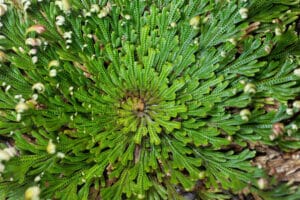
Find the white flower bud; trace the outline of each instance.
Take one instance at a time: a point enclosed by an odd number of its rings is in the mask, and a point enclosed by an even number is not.
[[[271,51],[271,47],[268,45],[267,44],[264,48],[265,52],[268,54],[270,54]]]
[[[36,83],[32,86],[32,90],[36,90],[37,92],[42,93],[45,91],[45,86],[41,83]]]
[[[72,37],[72,31],[67,31],[69,32],[64,32],[63,37],[63,38],[67,39],[71,39]]]
[[[16,121],[19,121],[17,122],[21,121],[21,116],[22,118],[21,113],[17,113],[16,117]]]
[[[199,16],[195,16],[190,19],[189,23],[195,30],[197,28],[200,22],[200,16],[198,15]]]
[[[29,107],[26,103],[22,102],[20,102],[16,105],[15,109],[17,113],[22,113],[27,110],[29,109]]]
[[[240,111],[240,115],[241,117],[244,121],[248,121],[249,119],[249,115],[250,117],[251,113],[248,109],[244,109]]]
[[[240,14],[242,19],[246,19],[248,16],[248,9],[246,8],[242,8],[239,10],[239,14]]]
[[[70,12],[71,6],[69,0],[62,0],[62,9],[65,13],[69,13]]]
[[[298,126],[296,124],[292,124],[291,127],[293,130],[298,130]]]
[[[32,61],[34,64],[38,62],[38,57],[37,56],[33,56],[32,59]]]
[[[289,108],[287,108],[286,111],[287,115],[293,115],[294,114],[293,109]]]
[[[123,17],[127,20],[130,20],[131,18],[131,16],[127,14]]]
[[[41,178],[40,176],[36,176],[34,180],[34,182],[38,182],[42,179]]]
[[[252,93],[252,94],[256,93],[256,86],[252,83],[247,83],[244,88],[244,92],[247,93]]]
[[[52,67],[58,67],[59,65],[59,61],[57,60],[53,60],[49,62],[48,66],[49,68]]]
[[[95,4],[92,4],[91,7],[90,12],[92,13],[96,13],[100,11],[99,5]]]
[[[60,15],[56,17],[56,22],[55,22],[57,26],[62,26],[65,22],[65,18],[62,16]]]
[[[299,77],[300,77],[300,68],[296,68],[298,69],[295,69],[293,73],[295,73],[293,74]]]
[[[33,94],[32,97],[32,99],[36,101],[38,98],[38,94]]]
[[[10,160],[11,156],[9,155],[10,154],[5,151],[0,149],[0,161],[4,161],[2,160],[6,161]]]
[[[137,197],[139,199],[144,199],[145,197],[146,196],[142,194],[138,194]]]
[[[237,45],[237,41],[233,38],[231,38],[227,40],[234,45]]]
[[[55,69],[51,69],[49,72],[49,76],[51,77],[55,77],[57,74],[57,70]]]
[[[275,30],[275,35],[279,36],[282,35],[282,30],[278,27],[276,27]]]
[[[298,100],[297,100],[293,102],[293,107],[296,108],[300,109],[300,101]]]
[[[36,38],[27,38],[25,42],[26,45],[35,46],[41,46],[42,43],[40,39]]]
[[[54,154],[56,151],[56,145],[52,142],[51,138],[49,141],[46,149],[49,154]]]
[[[13,157],[17,155],[17,152],[15,148],[13,147],[9,147],[2,150],[8,153],[10,157]]]
[[[268,184],[267,180],[263,178],[260,178],[257,182],[259,189],[261,189],[262,190],[267,188]]]
[[[65,154],[61,152],[58,152],[57,155],[57,157],[62,159],[63,158],[65,157]]]
[[[37,54],[37,49],[34,48],[29,51],[29,55],[33,55]]]
[[[40,192],[40,188],[37,186],[31,186],[33,187],[29,187],[25,192],[25,200],[39,200],[40,198],[39,199]]]
[[[1,3],[0,6],[0,17],[4,15],[7,11],[7,5],[3,3]]]
[[[226,52],[225,51],[221,51],[220,56],[221,54],[221,57],[225,58],[226,56]]]
[[[97,16],[100,18],[103,18],[107,16],[108,14],[107,10],[104,9],[103,8]]]

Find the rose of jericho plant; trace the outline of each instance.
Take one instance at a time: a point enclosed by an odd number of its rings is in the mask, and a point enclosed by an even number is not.
[[[64,0],[58,1],[42,0],[6,1],[0,0],[1,26],[0,49],[0,135],[1,139],[0,162],[0,199],[97,199],[182,199],[187,192],[194,193],[196,199],[231,199],[233,195],[247,192],[265,199],[300,199],[300,192],[293,185],[280,183],[250,162],[256,156],[255,145],[262,145],[287,151],[293,151],[299,148],[299,115],[300,70],[299,66],[300,44],[295,28],[300,9],[298,0],[215,0],[155,0],[151,1],[101,0]]]

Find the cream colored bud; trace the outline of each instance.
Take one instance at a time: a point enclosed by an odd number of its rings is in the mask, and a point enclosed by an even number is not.
[[[39,93],[43,93],[45,90],[45,86],[41,83],[36,83],[32,86],[32,90],[35,90]]]
[[[95,4],[92,4],[91,7],[90,12],[92,13],[96,13],[100,11],[99,5]]]
[[[286,111],[287,115],[293,115],[294,114],[293,109],[289,108],[287,108]]]
[[[197,28],[200,22],[200,16],[198,15],[199,16],[195,16],[190,19],[189,23],[193,28]]]
[[[49,72],[49,76],[52,77],[56,77],[57,73],[57,70],[55,69],[51,69]]]
[[[264,48],[265,52],[268,54],[270,54],[271,51],[271,47],[268,45],[267,44]]]
[[[58,152],[57,155],[57,157],[63,159],[65,156],[65,154],[61,152]]]
[[[131,18],[131,16],[127,14],[123,17],[127,20],[130,20]]]
[[[299,77],[300,77],[300,68],[296,69],[295,69],[293,73],[295,73],[293,74]]]
[[[34,56],[32,57],[32,61],[35,65],[38,61],[38,57],[37,56]]]
[[[275,35],[279,36],[282,35],[282,30],[278,27],[276,27],[275,30]]]
[[[40,176],[36,176],[34,180],[34,182],[38,182],[42,179],[41,178]]]
[[[237,43],[236,39],[232,38],[228,39],[228,41],[234,45],[237,45]]]
[[[25,200],[39,200],[40,198],[39,199],[40,192],[40,188],[37,186],[31,186],[33,187],[29,187],[25,192]]]
[[[139,199],[144,199],[145,197],[146,196],[142,194],[138,194],[137,197]]]
[[[62,16],[60,15],[56,17],[56,22],[54,23],[58,26],[62,26],[65,22],[65,18]]]
[[[240,111],[240,115],[241,117],[244,121],[248,121],[249,119],[249,115],[250,117],[251,113],[248,109],[244,109]]]
[[[10,154],[5,151],[0,149],[0,161],[4,161],[2,160],[6,161],[10,160],[11,156],[9,155]]]
[[[34,48],[29,51],[29,55],[36,55],[37,53],[37,49]]]
[[[244,19],[248,18],[248,9],[246,8],[242,8],[239,10],[239,14],[240,14],[242,19]]]
[[[264,178],[260,178],[257,182],[257,184],[259,188],[259,189],[263,190],[267,188],[268,187],[268,183],[266,179]]]
[[[13,157],[17,155],[17,152],[15,148],[13,147],[9,147],[2,150],[8,153],[10,157]]]
[[[65,13],[69,13],[70,12],[71,6],[69,0],[62,0],[62,9]]]
[[[296,124],[292,124],[291,127],[293,130],[298,130],[298,126]]]
[[[26,103],[22,102],[20,102],[16,105],[15,109],[17,113],[22,113],[27,110],[29,109],[29,107]]]
[[[300,101],[298,100],[297,100],[293,102],[293,107],[299,109],[300,109]]]
[[[247,93],[252,93],[252,94],[256,93],[256,86],[252,83],[247,83],[244,88],[244,92]]]
[[[49,154],[54,154],[56,151],[56,145],[52,142],[51,138],[49,141],[46,149]]]
[[[1,3],[0,6],[0,17],[4,15],[7,11],[7,5],[3,3]]]
[[[49,62],[48,65],[49,69],[51,67],[58,67],[59,65],[59,61],[57,60],[53,60]]]
[[[41,46],[42,43],[40,39],[36,38],[27,38],[25,42],[26,45],[35,46]]]
[[[103,18],[107,16],[108,14],[107,10],[103,9],[102,9],[98,15],[99,18]]]

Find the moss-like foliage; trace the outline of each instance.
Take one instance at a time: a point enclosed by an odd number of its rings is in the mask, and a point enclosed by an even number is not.
[[[202,0],[130,0],[101,1],[91,0],[67,0],[55,1],[45,0],[19,1],[0,1],[1,24],[0,50],[0,136],[2,141],[0,153],[0,199],[67,199],[72,200],[96,199],[99,195],[103,200],[118,199],[181,199],[189,192],[193,192],[197,199],[231,199],[233,195],[247,191],[264,199],[300,199],[300,190],[278,182],[250,162],[256,155],[255,145],[265,145],[287,151],[292,151],[300,148],[299,121],[300,101],[296,100],[300,90],[300,71],[299,66],[300,44],[296,30],[296,23],[300,10],[298,0],[220,0],[216,1]]]

